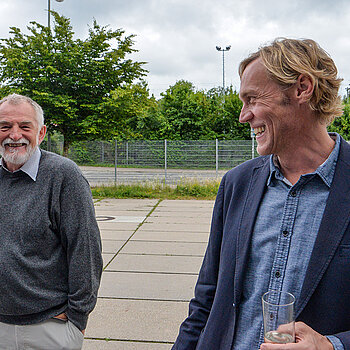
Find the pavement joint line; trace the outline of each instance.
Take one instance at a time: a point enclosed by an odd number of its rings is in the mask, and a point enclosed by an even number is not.
[[[168,344],[170,345],[175,343],[173,342],[167,341],[149,340],[131,339],[112,338],[107,337],[107,338],[88,337],[83,338],[89,340],[97,340],[109,342],[129,342],[151,344]]]
[[[184,254],[165,254],[147,253],[120,253],[120,255],[130,255],[147,256],[163,256],[180,257],[198,257],[203,258],[204,256],[204,255]],[[109,252],[105,253],[106,255]],[[112,254],[114,253],[109,253],[109,254]]]
[[[186,241],[168,240],[156,240],[138,239],[131,239],[132,242],[136,242],[134,241],[140,242],[144,242],[161,243],[178,243],[189,244],[187,243],[193,244],[197,244],[207,243],[207,241],[200,242],[196,241]],[[107,239],[110,240],[112,239]],[[106,238],[105,240],[107,240]]]
[[[149,256],[147,255],[156,256],[178,256],[178,255],[170,255],[166,253],[165,254],[147,253],[120,253],[120,255],[137,256]],[[186,255],[184,256],[191,257],[203,257],[203,255]],[[104,253],[107,254],[115,254],[113,253]],[[180,255],[179,256],[183,256],[184,255]]]
[[[112,262],[119,253],[131,239],[133,236],[144,223],[147,219],[154,211],[162,201],[162,199],[159,199],[157,203],[153,206],[149,213],[147,214],[142,222],[138,224],[137,228],[134,231],[130,236],[119,249],[112,258],[103,269],[104,272],[106,269]]]
[[[146,229],[144,228],[142,232],[147,232],[158,233],[162,233],[175,232],[177,231],[171,230],[155,231],[151,229]],[[189,230],[191,231],[183,231],[185,230],[181,231],[184,233],[205,234],[209,234],[209,231],[195,231]],[[180,224],[178,225],[182,225],[184,224]]]
[[[105,272],[119,273],[123,273],[142,274],[148,274],[173,275],[185,275],[194,276],[198,276],[198,273],[177,272],[172,272],[154,271],[135,271],[117,270],[105,270]]]
[[[115,228],[100,228],[101,231],[103,229],[103,231],[110,231],[115,232],[116,230]],[[129,232],[132,230],[128,229],[119,229],[116,231],[121,232],[128,232],[129,230]],[[109,240],[111,240],[110,238]]]
[[[106,241],[111,242],[115,242],[126,241],[123,239],[111,239],[107,238],[109,239],[103,239],[102,237],[102,240],[108,242]]]
[[[104,296],[100,297],[99,295],[98,299],[101,300],[118,300],[137,301],[142,301],[161,302],[168,302],[183,303],[187,303],[191,300],[189,299],[167,299],[149,298],[135,298],[129,297],[106,297]]]

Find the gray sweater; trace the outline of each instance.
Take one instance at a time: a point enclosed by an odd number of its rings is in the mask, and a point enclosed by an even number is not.
[[[88,316],[95,306],[102,269],[101,246],[99,230],[96,222],[94,208],[89,185],[76,164],[65,158],[42,150],[36,182],[23,172],[10,173],[0,167],[0,322],[22,325],[38,323],[63,312],[67,313],[68,318],[80,329],[85,329]]]

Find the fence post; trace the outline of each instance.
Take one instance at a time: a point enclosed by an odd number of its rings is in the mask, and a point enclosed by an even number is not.
[[[50,153],[51,151],[51,134],[49,131],[47,134],[47,149]]]
[[[165,185],[167,185],[167,141],[165,138],[164,142],[164,146],[165,158],[164,157],[165,161]]]
[[[101,162],[104,163],[104,143],[105,142],[101,141]]]
[[[126,141],[126,165],[128,165],[128,141]]]
[[[216,177],[218,177],[218,173],[219,161],[218,144],[218,139],[216,139]]]
[[[115,187],[117,184],[117,164],[118,166],[117,159],[117,140],[115,140],[115,172],[114,177]]]
[[[252,159],[256,158],[255,157],[255,150],[254,137],[254,133],[253,129],[251,129],[251,133],[252,145]]]

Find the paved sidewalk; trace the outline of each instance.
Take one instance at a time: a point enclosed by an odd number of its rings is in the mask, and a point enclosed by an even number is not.
[[[177,335],[179,325],[188,313],[188,302],[193,296],[194,287],[205,251],[209,233],[213,201],[169,200],[106,199],[95,203],[97,217],[101,231],[103,246],[104,270],[97,305],[89,319],[83,350],[115,349],[120,350],[170,350]]]

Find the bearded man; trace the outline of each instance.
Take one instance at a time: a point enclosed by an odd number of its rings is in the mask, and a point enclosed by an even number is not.
[[[102,268],[100,233],[96,222],[90,186],[75,163],[63,157],[38,149],[46,134],[42,108],[29,97],[13,94],[0,100],[0,152],[1,156],[0,177],[0,225],[1,229],[0,242],[0,349],[81,349],[88,317],[96,303]]]

